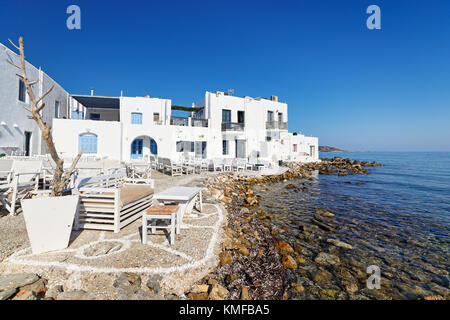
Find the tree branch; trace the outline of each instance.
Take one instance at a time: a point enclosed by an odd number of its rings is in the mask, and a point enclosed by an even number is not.
[[[8,63],[13,66],[19,69],[20,69],[20,66],[17,65],[10,61],[11,60],[5,59],[7,63]]]
[[[43,94],[36,102],[37,103],[38,103],[42,100],[53,90],[54,86],[53,84],[52,87]]]
[[[18,50],[20,51],[20,48],[11,41],[13,40],[8,39],[11,44]]]

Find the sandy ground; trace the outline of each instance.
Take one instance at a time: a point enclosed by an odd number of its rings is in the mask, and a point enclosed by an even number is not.
[[[176,236],[176,243],[170,247],[165,230],[158,230],[156,235],[149,234],[146,246],[141,243],[141,223],[140,218],[117,233],[89,230],[73,231],[68,249],[43,254],[31,255],[23,215],[8,216],[4,211],[0,217],[0,274],[32,272],[49,279],[48,287],[62,285],[68,290],[85,290],[95,299],[117,299],[124,298],[113,286],[114,281],[123,271],[139,274],[142,278],[144,294],[146,289],[145,283],[148,277],[158,273],[163,277],[161,284],[165,293],[173,293],[181,296],[193,284],[213,270],[217,263],[216,257],[220,250],[222,225],[226,218],[226,212],[220,204],[210,203],[205,199],[202,213],[195,210],[184,217],[181,234]],[[172,177],[153,171],[152,176],[155,180],[155,191],[159,192],[175,185],[203,187],[202,180],[211,173]],[[106,254],[102,254],[102,248],[110,248]]]

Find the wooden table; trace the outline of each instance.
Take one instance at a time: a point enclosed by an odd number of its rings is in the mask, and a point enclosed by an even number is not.
[[[202,194],[201,192],[202,188],[196,187],[184,187],[176,186],[178,187],[173,187],[158,193],[154,195],[154,199],[160,202],[166,203],[167,202],[172,202],[176,203],[180,206],[180,210],[178,210],[178,216],[176,220],[177,227],[176,228],[176,233],[179,234],[183,216],[189,209],[193,207],[194,201],[197,201],[199,211],[202,212]],[[192,207],[190,206],[192,203]]]

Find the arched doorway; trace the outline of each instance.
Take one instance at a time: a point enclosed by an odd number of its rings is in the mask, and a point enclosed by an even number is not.
[[[139,136],[132,141],[131,146],[131,159],[138,159],[142,158],[151,154],[153,155],[157,155],[158,153],[158,149],[156,141],[152,138],[148,136]]]

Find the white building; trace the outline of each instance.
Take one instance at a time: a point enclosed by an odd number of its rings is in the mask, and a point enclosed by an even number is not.
[[[288,108],[286,103],[280,102],[276,96],[267,98],[237,97],[221,91],[205,93],[204,99],[191,107],[173,105],[170,99],[143,97],[105,97],[90,95],[70,95],[60,86],[41,70],[26,62],[28,76],[32,80],[41,80],[34,88],[36,95],[41,95],[54,85],[54,89],[45,99],[46,106],[43,111],[43,120],[52,126],[52,132],[57,150],[65,157],[73,157],[85,146],[85,154],[123,161],[144,157],[151,154],[176,160],[188,156],[211,159],[216,158],[256,158],[272,161],[313,161],[318,159],[318,138],[288,132]],[[47,148],[37,126],[24,107],[29,107],[29,101],[23,83],[17,76],[17,69],[6,62],[7,59],[18,65],[18,56],[0,43],[0,153],[32,155],[47,153]],[[172,114],[176,110],[187,114],[184,118]]]
[[[54,137],[57,150],[65,156],[75,156],[81,148],[85,146],[85,153],[125,161],[153,154],[175,160],[188,156],[206,158],[258,158],[271,161],[285,160],[309,161],[318,159],[318,138],[287,132],[288,113],[287,104],[279,101],[274,95],[270,99],[232,96],[224,92],[217,91],[216,93],[206,92],[204,100],[191,107],[173,105],[170,99],[143,97],[110,97],[71,95],[71,119],[55,119],[53,127]],[[172,115],[172,110],[184,111],[188,116],[182,117]]]
[[[47,146],[34,120],[30,118],[30,113],[24,108],[29,108],[29,98],[23,82],[17,75],[20,71],[16,68],[7,62],[7,60],[17,65],[20,65],[19,57],[12,51],[0,43],[0,153],[22,155],[26,155],[43,154],[47,153]],[[54,118],[65,118],[69,113],[69,94],[58,84],[39,68],[39,69],[26,62],[26,68],[29,80],[40,80],[33,88],[35,94],[40,96],[44,93],[53,85],[54,89],[42,101],[47,105],[42,111],[42,117],[44,121],[51,125]]]

